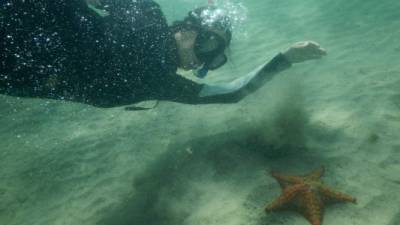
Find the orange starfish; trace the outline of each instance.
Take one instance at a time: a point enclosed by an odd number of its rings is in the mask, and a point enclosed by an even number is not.
[[[270,205],[266,209],[267,212],[283,209],[293,209],[298,211],[303,214],[306,219],[313,225],[321,225],[322,221],[322,215],[324,204],[333,201],[343,201],[356,203],[356,199],[348,195],[339,192],[324,184],[320,179],[324,172],[324,168],[322,167],[305,176],[290,176],[281,174],[273,171],[271,174],[279,183],[282,189],[282,194]]]

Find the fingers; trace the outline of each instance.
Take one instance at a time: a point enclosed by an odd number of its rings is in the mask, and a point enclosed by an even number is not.
[[[320,47],[320,46],[317,42],[313,41],[300,41],[302,42],[298,42],[294,44],[294,46],[305,47],[305,46],[309,46]]]
[[[320,48],[320,44],[314,41],[307,41],[310,45]]]
[[[320,48],[317,48],[313,51],[315,51],[315,54],[317,54],[321,56],[326,56],[327,55],[327,51],[323,48],[319,47]]]
[[[319,59],[326,55],[327,55],[327,51],[323,48],[320,45],[320,44],[314,41],[301,41],[303,42],[298,42],[293,45],[284,53],[292,63],[296,63],[305,61],[313,59]]]
[[[298,42],[293,45],[292,47],[295,48],[300,48],[307,49],[311,51],[315,51],[316,50],[323,53],[320,54],[326,55],[326,50],[322,48],[321,48],[320,44],[314,41],[301,41],[303,42]]]
[[[302,42],[298,42],[292,45],[294,46],[291,47],[299,48],[303,48],[308,46],[309,44],[309,42],[305,41],[300,41]]]
[[[316,42],[312,41],[308,41],[308,48],[312,51],[314,51],[314,54],[322,57],[323,56],[327,55],[327,51],[323,48]]]
[[[322,48],[320,48],[320,50],[323,56],[324,54],[324,56],[327,55],[327,53],[326,49]]]
[[[327,53],[323,51],[319,51],[321,52],[315,52],[317,53],[311,54],[311,56],[312,58],[317,59],[321,58],[327,55]]]

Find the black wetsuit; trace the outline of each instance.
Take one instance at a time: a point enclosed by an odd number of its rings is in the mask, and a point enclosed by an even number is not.
[[[101,17],[88,7],[84,0],[2,0],[0,8],[0,24],[1,28],[0,47],[0,94],[27,97],[36,97],[71,100],[102,107],[110,107],[124,105],[151,99],[169,100],[195,104],[211,102],[233,102],[242,98],[241,91],[220,96],[198,97],[203,85],[188,80],[176,74],[177,67],[174,41],[160,7],[151,0],[101,0],[110,15],[106,17]],[[289,65],[282,55],[278,55],[266,69],[272,72],[277,71],[281,64]],[[248,85],[250,89],[255,89],[260,85]]]

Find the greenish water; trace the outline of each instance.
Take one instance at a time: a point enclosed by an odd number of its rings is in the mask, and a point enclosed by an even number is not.
[[[297,41],[312,40],[319,42],[329,53],[324,59],[299,64],[281,73],[262,88],[238,103],[225,105],[187,105],[162,101],[154,110],[132,112],[119,108],[102,109],[74,103],[49,100],[0,96],[0,224],[15,225],[179,225],[259,225],[263,224],[304,225],[309,224],[301,215],[291,212],[265,213],[264,207],[280,195],[279,184],[265,171],[276,170],[291,174],[304,174],[324,164],[326,171],[323,180],[328,184],[356,197],[359,204],[326,205],[323,224],[330,225],[400,225],[399,201],[400,175],[400,80],[399,1],[387,1],[269,0],[225,1],[220,0],[215,4],[230,11],[236,18],[228,64],[207,77],[204,82],[224,82],[242,76]],[[206,4],[206,0],[158,0],[169,22],[182,18],[188,10]]]

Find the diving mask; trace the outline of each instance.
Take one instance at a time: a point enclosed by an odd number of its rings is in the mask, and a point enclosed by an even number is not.
[[[218,68],[222,66],[227,62],[227,58],[224,52],[227,45],[226,41],[221,35],[216,32],[212,31],[207,31],[201,30],[196,38],[194,51],[196,55],[200,61],[204,62],[203,67],[195,71],[196,76],[202,78],[207,75],[208,70],[213,70]]]

